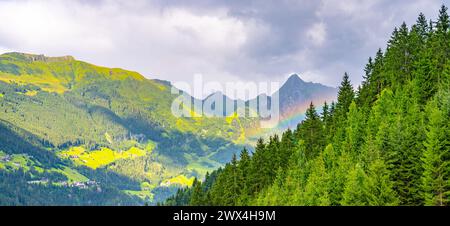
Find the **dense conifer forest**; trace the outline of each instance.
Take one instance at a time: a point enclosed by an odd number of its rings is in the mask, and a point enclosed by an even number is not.
[[[322,103],[312,103],[306,113],[306,119],[295,128],[287,130],[281,135],[274,135],[267,140],[259,140],[252,154],[245,149],[222,168],[207,175],[204,181],[195,180],[192,188],[180,189],[177,194],[166,201],[163,205],[222,205],[226,206],[243,205],[356,205],[360,206],[409,205],[445,206],[450,204],[450,60],[450,24],[447,7],[441,6],[437,20],[429,20],[421,13],[414,25],[408,26],[404,23],[394,29],[385,49],[379,49],[373,57],[369,58],[364,71],[364,80],[358,88],[352,87],[348,74],[344,74],[339,90],[337,101],[332,103],[325,103],[320,115],[314,104]]]

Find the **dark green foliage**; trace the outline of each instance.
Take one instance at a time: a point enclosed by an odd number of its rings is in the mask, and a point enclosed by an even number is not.
[[[422,186],[425,205],[437,205],[441,206],[446,205],[450,202],[450,197],[449,170],[450,166],[449,159],[450,150],[447,148],[450,146],[449,129],[450,119],[448,113],[449,109],[440,109],[444,106],[439,106],[435,101],[431,101],[427,107],[427,113],[429,122],[426,131],[426,139],[424,143],[425,147],[424,153],[422,158],[423,164]]]
[[[304,143],[306,150],[306,158],[312,158],[315,156],[324,148],[325,144],[324,130],[323,123],[316,111],[315,107],[312,102],[306,112],[306,116],[305,120],[300,123],[297,130],[296,137],[297,139],[301,139],[306,143]]]
[[[84,189],[84,188],[43,185],[35,184],[29,184],[28,181],[36,179],[37,176],[41,176],[47,178],[50,182],[59,180],[58,176],[50,174],[38,174],[35,172],[25,172],[21,170],[12,173],[4,171],[0,171],[0,206],[9,205],[28,205],[26,206],[33,205],[65,205],[63,206],[72,205],[104,205],[108,206],[113,205],[139,205],[143,201],[134,197],[127,196],[115,187],[113,183],[104,184],[101,186],[101,190],[95,187]],[[117,180],[115,183],[123,183],[123,181]]]
[[[349,77],[347,73],[345,73],[338,92],[338,101],[336,106],[337,116],[338,117],[345,115],[349,108],[352,101],[354,101],[355,94],[352,86],[350,82]]]

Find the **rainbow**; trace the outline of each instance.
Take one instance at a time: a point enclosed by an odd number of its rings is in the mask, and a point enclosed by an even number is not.
[[[305,114],[311,102],[315,105],[317,113],[321,114],[322,112],[324,103],[326,102],[329,104],[337,99],[335,95],[331,95],[329,96],[320,96],[310,100],[305,101],[299,105],[291,107],[288,111],[283,112],[280,120],[275,127],[271,129],[251,128],[247,129],[247,134],[250,141],[254,141],[260,137],[265,138],[271,135],[276,134],[280,134],[288,129],[296,129],[298,124],[305,119]]]

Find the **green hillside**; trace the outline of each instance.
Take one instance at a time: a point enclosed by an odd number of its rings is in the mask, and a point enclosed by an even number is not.
[[[275,135],[266,140],[259,140],[252,155],[245,149],[241,152],[239,160],[236,156],[221,169],[213,172],[202,182],[196,180],[192,188],[179,190],[176,195],[166,200],[165,205],[217,205],[222,206],[251,205],[360,206],[387,206],[394,205],[417,206],[450,206],[450,22],[446,7],[442,6],[437,20],[429,22],[422,13],[413,26],[409,27],[404,23],[394,30],[385,51],[379,50],[374,58],[370,58],[365,68],[364,82],[355,91],[346,73],[339,88],[337,101],[330,105],[324,104],[320,116],[312,102],[307,112],[305,120],[300,123],[295,130],[287,130],[281,136]]]
[[[31,177],[24,182],[37,181],[48,181],[48,177],[34,171],[68,177],[49,183],[54,186],[63,184],[63,188],[73,188],[66,182],[83,182],[86,178],[94,184],[99,181],[93,179],[106,173],[129,179],[132,188],[120,189],[124,196],[141,193],[141,183],[148,183],[157,195],[148,190],[144,191],[150,199],[139,202],[151,202],[177,187],[190,185],[183,180],[172,180],[181,182],[167,185],[166,181],[176,178],[202,177],[207,171],[211,171],[230,159],[232,155],[247,142],[246,129],[254,128],[255,120],[235,118],[175,118],[169,110],[176,95],[171,94],[171,87],[168,83],[145,79],[141,74],[121,69],[101,67],[75,60],[72,56],[56,57],[18,53],[0,54],[0,126],[5,129],[0,146],[0,152],[8,156],[4,162],[0,162],[0,170],[5,174],[17,176],[19,172]],[[33,150],[27,149],[30,138]],[[26,186],[42,186],[39,182]],[[112,182],[104,186],[115,187]],[[79,181],[72,178],[84,178]],[[19,204],[14,202],[5,204]]]

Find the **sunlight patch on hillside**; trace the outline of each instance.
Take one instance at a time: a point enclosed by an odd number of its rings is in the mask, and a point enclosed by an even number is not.
[[[195,178],[193,177],[188,178],[184,175],[178,175],[178,176],[168,179],[164,180],[161,184],[161,186],[165,186],[178,185],[186,187],[186,186],[188,187],[192,186],[193,183]]]
[[[16,83],[20,85],[25,85],[29,84],[39,86],[44,91],[52,93],[56,93],[61,94],[68,90],[67,89],[67,88],[62,85],[59,80],[53,77],[40,77],[32,75],[23,75],[19,76],[2,73],[0,73],[0,81],[2,81],[8,83]]]
[[[60,152],[59,155],[64,158],[69,158],[74,162],[79,165],[83,165],[95,169],[107,165],[116,161],[120,159],[126,159],[139,157],[147,155],[147,151],[140,149],[136,147],[132,147],[126,151],[115,151],[111,149],[104,147],[99,150],[90,151],[86,151],[84,147],[79,146],[77,147],[72,147],[68,150]]]

